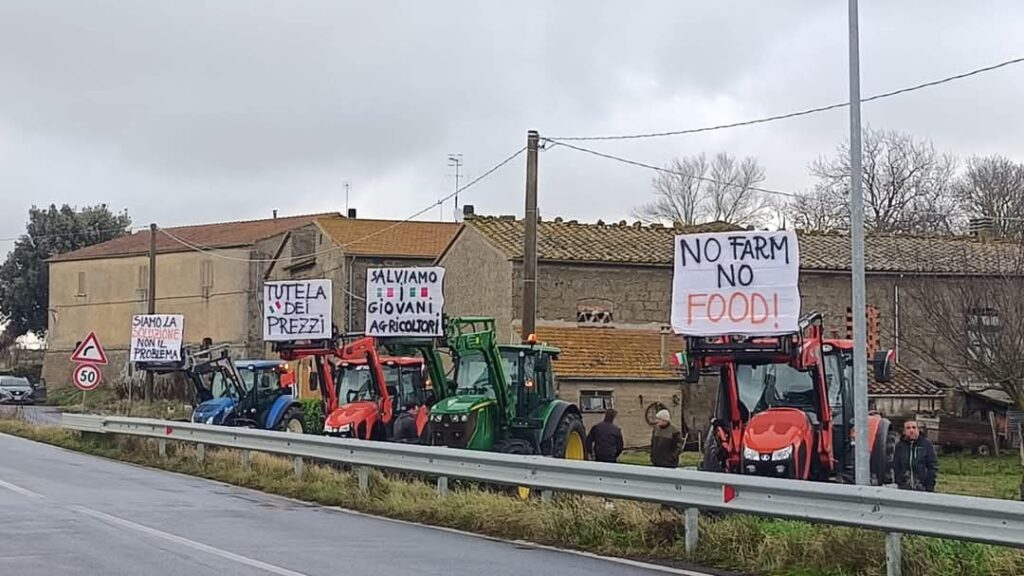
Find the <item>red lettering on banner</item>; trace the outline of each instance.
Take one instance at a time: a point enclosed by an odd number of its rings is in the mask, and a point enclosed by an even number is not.
[[[769,295],[758,292],[748,294],[743,292],[734,292],[726,294],[716,293],[709,294],[703,293],[687,294],[687,308],[686,323],[692,326],[695,318],[704,319],[713,324],[717,324],[726,319],[732,323],[746,322],[755,326],[764,324],[770,320],[774,320],[777,328],[779,315],[779,296],[776,292]]]

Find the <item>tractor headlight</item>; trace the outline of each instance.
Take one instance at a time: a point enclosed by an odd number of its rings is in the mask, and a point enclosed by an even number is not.
[[[468,421],[468,414],[461,414],[463,415],[459,416],[459,421],[464,423]]]
[[[212,415],[208,417],[205,422],[207,424],[214,424],[215,415]]]
[[[753,461],[759,460],[760,456],[759,452],[753,449],[748,447],[744,447],[743,456],[744,454],[744,459],[749,460],[755,460]]]
[[[777,450],[772,453],[772,460],[776,461],[789,460],[792,456],[793,448],[792,446],[788,446],[781,449]]]
[[[432,421],[436,423],[440,423],[442,421],[442,417],[440,414],[436,414],[431,416]]]

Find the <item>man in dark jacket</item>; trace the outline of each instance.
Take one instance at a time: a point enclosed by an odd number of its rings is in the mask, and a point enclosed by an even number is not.
[[[607,409],[603,421],[593,426],[588,433],[586,441],[587,445],[587,452],[593,455],[595,461],[615,463],[623,450],[623,438],[620,428],[613,423],[617,413],[614,409]]]
[[[682,440],[680,432],[671,424],[671,417],[668,409],[662,409],[657,412],[655,417],[656,421],[652,432],[651,445],[651,461],[653,466],[658,467],[674,468],[678,467],[678,462],[682,447]]]
[[[900,489],[933,492],[935,488],[938,471],[938,464],[936,454],[933,446],[927,438],[921,436],[919,424],[914,420],[909,420],[904,423],[903,436],[896,447],[893,464],[894,474],[894,480]]]

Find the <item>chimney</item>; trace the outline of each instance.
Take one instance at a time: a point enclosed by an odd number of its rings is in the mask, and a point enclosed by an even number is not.
[[[968,228],[970,235],[978,238],[985,239],[992,238],[995,234],[995,220],[991,217],[977,217],[969,220]]]
[[[356,219],[357,217],[357,210],[354,208],[349,208],[347,212],[347,217],[352,219]]]
[[[474,216],[475,212],[474,205],[470,204],[465,204],[463,207],[463,217],[466,218]]]
[[[276,220],[278,216],[278,212],[275,208],[272,212],[272,216],[274,220]]]

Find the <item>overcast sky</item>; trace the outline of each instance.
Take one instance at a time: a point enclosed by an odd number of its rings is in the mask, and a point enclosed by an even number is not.
[[[664,1],[374,2],[245,0],[137,2],[5,0],[0,5],[0,239],[20,234],[30,204],[108,204],[115,210],[127,209],[137,226],[154,221],[164,226],[289,214],[345,210],[344,182],[351,184],[351,204],[365,217],[404,218],[449,192],[455,185],[446,155],[461,152],[470,179],[523,145],[529,128],[554,136],[671,130],[746,119],[845,100],[848,92],[846,1]],[[865,96],[1024,55],[1023,2],[861,1],[862,86]],[[907,131],[932,140],[938,148],[961,154],[998,152],[1024,161],[1024,64],[948,85],[865,105],[863,118],[874,127]],[[676,155],[720,151],[757,156],[766,167],[768,187],[797,191],[809,187],[808,162],[833,150],[848,134],[848,114],[842,110],[755,127],[656,140],[587,144],[604,151],[659,165]],[[561,148],[540,156],[540,207],[544,217],[619,220],[650,195],[650,172]],[[483,214],[522,214],[525,162],[522,157],[459,198]],[[452,220],[451,202],[443,215]]]

